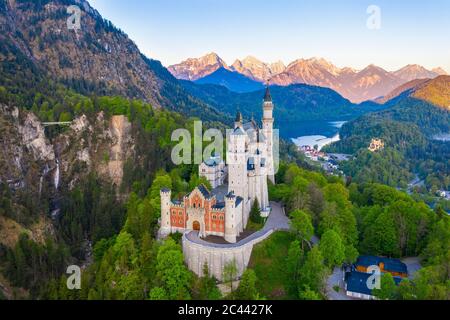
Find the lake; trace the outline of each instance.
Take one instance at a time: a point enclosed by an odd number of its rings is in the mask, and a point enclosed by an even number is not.
[[[450,133],[445,133],[443,134],[439,134],[432,137],[433,140],[446,142],[450,141]]]
[[[281,137],[288,139],[296,138],[304,136],[308,136],[319,135],[327,137],[332,137],[338,133],[343,124],[344,124],[348,121],[341,121],[319,120],[312,120],[314,121],[276,122],[275,124],[275,128],[279,129]]]
[[[278,127],[280,130],[281,137],[292,140],[297,146],[311,145],[310,146],[318,145],[320,149],[333,142],[339,141],[339,130],[347,121],[314,120],[316,121],[287,122],[283,123],[278,123]]]

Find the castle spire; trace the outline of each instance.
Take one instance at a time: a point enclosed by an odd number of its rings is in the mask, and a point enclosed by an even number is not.
[[[235,122],[237,122],[242,123],[243,119],[242,114],[238,109]]]
[[[264,102],[272,102],[272,99],[270,91],[270,80],[268,80],[266,84],[266,90],[264,98]]]
[[[235,129],[242,126],[243,122],[243,118],[242,114],[238,109],[235,121]]]

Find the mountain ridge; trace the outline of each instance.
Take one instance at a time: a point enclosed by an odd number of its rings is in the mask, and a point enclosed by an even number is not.
[[[268,81],[275,85],[285,86],[302,83],[330,88],[336,91],[346,98],[355,103],[371,100],[375,100],[388,94],[398,87],[412,80],[427,78],[434,78],[448,73],[440,67],[430,70],[418,65],[408,65],[396,71],[388,71],[378,66],[372,64],[361,70],[357,70],[349,67],[340,68],[322,58],[298,59],[285,66],[281,61],[274,63],[266,63],[250,55],[242,60],[236,60],[230,67],[218,55],[214,53],[216,63],[212,66],[204,62],[210,59],[211,54],[198,58],[191,58],[174,66],[169,66],[168,70],[177,78],[185,80],[192,80],[176,70],[190,68],[196,65],[200,66],[198,70],[189,69],[189,73],[196,74],[194,81],[204,78],[221,68],[237,72],[252,80],[264,83]]]

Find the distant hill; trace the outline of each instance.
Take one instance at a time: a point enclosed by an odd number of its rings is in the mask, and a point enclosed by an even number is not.
[[[287,125],[294,126],[301,122],[312,120],[334,121],[341,120],[350,120],[372,111],[383,110],[385,106],[370,102],[357,105],[352,103],[331,89],[301,84],[285,86],[271,86],[271,92],[275,107],[275,117],[277,125],[282,124],[280,129],[283,131]],[[223,86],[218,85],[206,84],[202,85],[187,81],[182,81],[183,85],[190,94],[204,101],[216,109],[229,114],[235,114],[237,110],[241,111],[245,118],[249,119],[253,116],[257,119],[261,119],[262,115],[262,109],[261,107],[264,90],[242,93],[236,93],[232,92]]]
[[[200,84],[212,84],[221,85],[225,87],[231,91],[239,93],[256,91],[264,89],[264,85],[260,82],[255,81],[237,72],[230,71],[224,68],[221,68],[209,75],[194,82]]]
[[[379,98],[374,101],[381,104],[382,104],[386,103],[401,96],[410,94],[410,92],[419,86],[429,81],[431,79],[417,79],[406,83],[402,85],[395,89],[385,96]]]
[[[366,181],[378,182],[396,186],[406,187],[407,183],[417,174],[423,179],[428,188],[449,188],[450,170],[450,146],[448,142],[436,141],[432,138],[436,135],[450,133],[450,109],[444,106],[450,104],[450,76],[441,76],[436,79],[412,82],[398,89],[389,96],[393,97],[384,105],[389,107],[385,110],[368,114],[345,124],[340,131],[341,141],[327,147],[327,151],[355,154],[357,158],[344,165],[344,171],[357,182]],[[375,153],[370,153],[367,149],[372,139],[382,139],[385,144],[385,149]]]
[[[409,96],[425,101],[442,108],[450,110],[450,76],[443,75],[433,79],[420,79],[411,81],[397,88],[386,96],[376,100],[379,103],[388,103],[393,104],[399,98]]]
[[[431,103],[437,106],[441,107],[450,111],[450,76],[443,75],[438,77],[423,84],[417,87],[414,91],[412,95],[414,97]]]

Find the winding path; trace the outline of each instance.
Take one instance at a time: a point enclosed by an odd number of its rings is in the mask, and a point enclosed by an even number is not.
[[[218,244],[205,241],[198,237],[198,231],[193,231],[185,235],[185,238],[189,241],[206,247],[215,248],[235,248],[240,247],[248,243],[258,239],[265,237],[269,233],[276,231],[288,231],[290,228],[289,224],[289,220],[284,211],[284,209],[280,203],[271,202],[272,212],[269,217],[263,229],[256,232],[236,243],[232,244]]]

